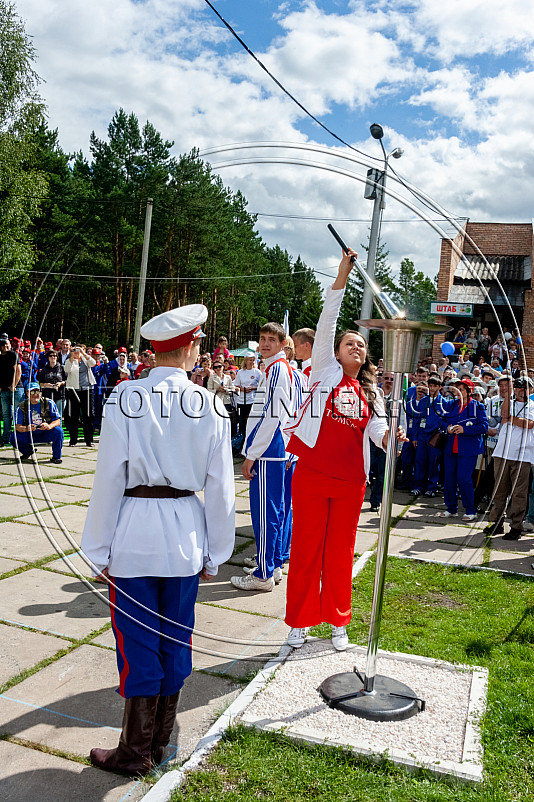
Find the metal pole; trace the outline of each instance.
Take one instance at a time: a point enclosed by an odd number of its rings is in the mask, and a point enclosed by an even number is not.
[[[391,413],[389,424],[389,433],[386,456],[383,497],[381,507],[380,523],[377,550],[370,626],[368,640],[367,658],[364,685],[364,692],[373,693],[376,670],[376,663],[381,621],[391,517],[392,500],[394,483],[397,448],[396,433],[400,417],[400,406],[402,402],[402,391],[403,373],[395,372],[392,392]]]
[[[133,350],[139,353],[140,343],[140,330],[142,323],[144,301],[146,282],[148,255],[150,239],[152,213],[153,207],[153,199],[148,197],[146,209],[144,234],[140,273],[136,318],[134,333]]]
[[[386,178],[387,160],[385,162],[385,170],[381,173],[380,178],[376,183],[376,195],[374,202],[370,233],[366,267],[368,276],[374,281],[375,277],[376,257],[378,245],[382,212],[385,207],[384,199],[385,195],[384,190]],[[373,299],[373,293],[366,283],[363,290],[360,319],[365,320],[372,317]],[[369,330],[364,327],[359,327],[359,332],[367,342],[369,335]]]

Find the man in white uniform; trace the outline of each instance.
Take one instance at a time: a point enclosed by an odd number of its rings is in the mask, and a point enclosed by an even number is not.
[[[203,335],[199,326],[207,319],[207,309],[199,304],[172,310],[154,318],[141,328],[142,336],[150,340],[156,352],[156,365],[147,378],[117,385],[106,403],[94,484],[82,540],[82,549],[93,564],[95,573],[109,578],[111,618],[116,641],[120,683],[118,692],[126,699],[122,733],[116,750],[92,749],[91,762],[100,768],[132,774],[145,773],[161,761],[172,732],[180,689],[192,670],[191,639],[199,577],[209,580],[232,554],[235,534],[235,496],[229,420],[225,410],[206,389],[190,383],[185,372],[193,367]],[[195,494],[204,489],[204,504]]]

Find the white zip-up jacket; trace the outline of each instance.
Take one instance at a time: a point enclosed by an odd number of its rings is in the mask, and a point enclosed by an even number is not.
[[[318,437],[327,402],[333,389],[339,385],[343,376],[343,368],[335,357],[334,348],[337,321],[345,290],[333,290],[331,287],[327,289],[322,312],[317,327],[311,361],[311,372],[308,391],[305,400],[297,414],[296,423],[285,428],[286,435],[294,434],[307,446],[314,447]],[[370,453],[369,438],[382,449],[382,440],[389,428],[382,395],[375,389],[374,410],[364,431],[363,444],[364,468],[367,477],[370,467]]]
[[[69,357],[64,364],[63,367],[67,375],[66,388],[75,389],[79,389],[79,364],[77,360],[71,361]],[[96,365],[96,361],[92,357],[84,358],[82,354],[81,360],[83,361],[87,368],[89,384],[92,386],[97,382],[91,369],[91,368]]]

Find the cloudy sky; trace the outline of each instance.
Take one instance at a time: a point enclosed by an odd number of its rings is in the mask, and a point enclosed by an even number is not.
[[[373,203],[362,198],[366,167],[380,164],[381,146],[369,136],[369,124],[382,123],[386,150],[402,147],[405,155],[391,164],[403,179],[421,190],[456,218],[467,217],[479,221],[530,221],[534,210],[534,15],[525,0],[348,0],[285,0],[213,0],[213,5],[291,94],[335,133],[365,156],[349,150],[319,127],[279,89],[222,24],[204,0],[20,0],[14,0],[38,53],[37,70],[44,80],[41,92],[48,106],[50,125],[58,128],[63,148],[87,152],[91,129],[103,138],[114,111],[120,107],[152,122],[166,138],[174,140],[176,154],[198,147],[204,150],[245,143],[291,143],[324,147],[359,160],[354,163],[320,152],[280,148],[233,149],[208,156],[212,164],[246,159],[250,164],[216,167],[225,183],[246,193],[250,210],[259,213],[258,227],[267,244],[277,244],[327,273],[338,259],[337,247],[326,230],[326,219],[332,221],[354,248],[366,241]],[[382,233],[394,270],[405,256],[432,276],[439,264],[440,235],[396,197],[389,197],[385,211]],[[391,191],[433,218],[438,218],[391,176]],[[350,175],[299,165],[272,162],[276,158],[331,166]]]

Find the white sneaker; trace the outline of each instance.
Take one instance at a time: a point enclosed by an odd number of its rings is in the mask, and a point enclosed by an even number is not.
[[[530,522],[528,519],[523,522],[523,531],[526,532],[534,532],[534,523]]]
[[[441,511],[436,514],[436,517],[447,518],[454,517],[458,514],[456,513],[452,513],[447,510],[443,511]]]
[[[233,586],[241,590],[250,591],[261,591],[268,592],[273,590],[275,586],[274,580],[272,577],[264,579],[258,578],[251,574],[244,576],[233,576],[230,581]]]
[[[283,578],[283,571],[281,567],[279,568],[275,568],[273,573],[273,577],[275,584],[279,585]],[[247,575],[253,574],[258,567],[243,567],[243,572]]]
[[[243,561],[245,565],[246,566],[250,568],[251,566],[255,571],[258,567],[257,562],[257,558],[256,560],[257,555],[252,556],[254,557],[245,557]]]
[[[464,514],[462,517],[462,521],[469,522],[470,522],[476,519],[476,515],[474,514]]]
[[[306,642],[306,637],[309,631],[309,626],[304,628],[292,628],[288,636],[287,641],[288,645],[295,649],[303,647],[301,646]]]
[[[334,647],[337,651],[342,651],[346,650],[349,643],[348,637],[345,626],[339,627],[332,626],[332,643]]]

